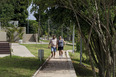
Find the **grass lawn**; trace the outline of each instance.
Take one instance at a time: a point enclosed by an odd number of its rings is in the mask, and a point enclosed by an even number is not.
[[[9,56],[2,58],[0,58],[0,77],[31,77],[42,64],[46,59],[47,58],[50,56],[50,49],[48,49],[48,45],[42,44],[43,45],[37,44],[38,45],[34,44],[22,44],[25,46],[29,49],[31,53],[35,55],[37,57],[31,58],[32,57],[27,58],[21,57],[13,56],[10,58]],[[38,49],[44,49],[44,61],[40,62],[38,59]],[[68,45],[67,44],[64,48],[64,50],[71,50],[72,48],[72,46]]]
[[[43,42],[48,42],[48,44],[50,40],[39,40]]]
[[[32,54],[36,56],[37,57],[32,58],[32,57],[27,58],[21,57],[13,56],[10,58],[9,56],[2,58],[0,58],[0,77],[31,77],[42,64],[46,59],[47,58],[50,56],[50,49],[48,49],[48,45],[42,44],[43,45],[37,44],[38,45],[34,44],[22,44],[25,46],[29,49]],[[73,53],[75,54],[70,53],[70,55],[72,59],[72,61],[74,65],[74,67],[76,71],[78,77],[90,77],[92,76],[92,72],[91,67],[89,64],[89,62],[83,62],[83,63],[86,67],[83,66],[79,64],[79,53],[75,52],[77,53]],[[38,49],[44,49],[44,59],[41,63],[38,59]],[[65,45],[64,50],[72,50],[72,45]],[[96,70],[97,72],[97,69]]]
[[[48,45],[46,44],[22,44],[27,47],[32,54],[34,54],[38,59],[38,50],[40,49],[44,49],[44,59],[48,58],[49,55],[50,57],[50,49],[48,49]]]
[[[37,69],[38,67],[39,69],[39,66],[43,63],[37,60],[39,59],[35,58],[23,58],[15,56],[12,56],[12,58],[9,58],[9,55],[8,57],[0,58],[0,77],[31,77]]]
[[[31,77],[42,64],[50,54],[50,49],[46,48],[49,46],[47,45],[37,45],[33,44],[35,45],[29,44],[30,45],[25,44],[25,45],[31,52],[31,53],[35,55],[37,57],[31,58],[32,57],[26,58],[22,57],[12,56],[12,58],[9,57],[9,56],[2,58],[0,58],[0,77]],[[38,56],[38,49],[44,49],[44,51],[45,55],[43,56],[45,56],[44,61],[40,62],[38,59],[37,54]]]
[[[90,61],[82,61],[82,63],[83,65],[80,64],[80,53],[78,52],[74,52],[76,53],[70,53],[70,56],[72,60],[74,67],[75,70],[78,77],[93,77],[92,71],[90,63]],[[83,53],[83,58],[86,58],[84,54]],[[96,70],[95,68],[97,74],[98,70],[96,67]]]

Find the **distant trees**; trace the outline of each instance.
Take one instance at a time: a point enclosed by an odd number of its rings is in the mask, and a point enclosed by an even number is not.
[[[38,22],[34,20],[29,20],[29,30],[30,32],[29,33],[33,34],[38,33]],[[40,30],[40,32],[41,32],[41,31]]]
[[[0,21],[2,24],[1,25],[5,26],[9,25],[7,24],[9,20],[11,20],[14,16],[14,11],[13,7],[15,7],[11,4],[10,4],[9,0],[7,3],[7,0],[1,0],[0,3]]]
[[[26,18],[28,17],[28,13],[27,9],[28,5],[28,0],[1,0],[0,3],[0,20],[2,23],[3,24],[6,26],[7,26],[6,22],[7,24],[9,20],[14,20],[19,21],[19,26],[26,26]],[[31,0],[29,0],[29,5],[31,2]]]
[[[61,31],[63,27],[63,32],[65,40],[66,39],[70,39],[66,37],[71,37],[72,33],[72,29],[74,29],[69,25],[74,25],[70,23],[71,18],[72,19],[74,20],[74,15],[72,15],[73,12],[68,9],[62,8],[58,8],[57,6],[52,8],[50,6],[48,9],[47,6],[43,6],[44,4],[41,3],[41,1],[39,4],[38,0],[35,0],[34,3],[33,9],[31,10],[38,11],[34,13],[36,14],[34,14],[38,22],[39,20],[39,14],[41,17],[40,16],[41,20],[40,19],[41,28],[43,29],[42,33],[45,34],[47,32],[48,35],[48,31],[49,32],[51,36],[52,35],[54,34],[58,36],[62,35],[62,32]],[[48,21],[49,19],[50,33],[48,30],[49,30],[48,27]],[[45,4],[46,5],[50,3],[45,3]],[[40,7],[39,9],[37,8]],[[49,5],[51,6],[51,4]]]
[[[28,13],[27,8],[29,7],[28,4],[29,3],[30,6],[31,0],[11,0],[11,4],[13,5],[14,9],[14,18],[13,16],[12,20],[16,20],[19,21],[19,26],[26,26],[27,21],[26,20],[27,16],[28,18]],[[28,1],[29,1],[30,2],[28,2]]]

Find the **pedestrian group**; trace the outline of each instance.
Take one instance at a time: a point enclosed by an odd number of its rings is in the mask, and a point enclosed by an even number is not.
[[[51,40],[50,40],[48,48],[50,48],[51,45],[51,57],[54,57],[55,58],[57,48],[59,52],[59,57],[62,58],[63,56],[63,50],[65,43],[64,39],[60,36],[59,37],[58,41],[56,37],[54,34]]]

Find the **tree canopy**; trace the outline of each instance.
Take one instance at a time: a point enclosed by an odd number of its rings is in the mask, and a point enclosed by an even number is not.
[[[111,77],[113,72],[113,76],[115,76],[115,62],[116,42],[115,43],[116,35],[116,9],[116,1],[114,0],[53,0],[55,1],[49,0],[35,0],[34,2],[36,6],[39,6],[39,10],[41,10],[41,13],[45,12],[52,20],[53,18],[53,22],[60,23],[67,23],[63,21],[66,21],[71,20],[72,22],[76,24],[77,29],[82,37],[85,44],[86,50],[90,60],[93,72],[93,76],[96,77],[96,75],[94,67],[97,67],[99,70],[99,76],[102,77]],[[114,71],[112,71],[113,69]]]
[[[7,24],[5,25],[4,23],[8,23],[9,20],[12,20],[19,21],[19,26],[26,26],[26,19],[28,16],[27,8],[28,6],[28,0],[1,0],[0,3],[0,20],[2,23],[3,24],[6,26],[9,26]],[[32,0],[29,0],[29,6],[31,2],[31,1]]]

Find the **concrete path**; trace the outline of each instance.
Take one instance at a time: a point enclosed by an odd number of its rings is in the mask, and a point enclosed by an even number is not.
[[[3,57],[10,56],[10,54],[0,54],[0,57]]]
[[[21,45],[20,45],[17,43],[12,43],[12,46],[11,47],[13,50],[12,54],[17,56],[24,57],[36,57],[32,54],[31,53],[25,46]]]
[[[67,56],[66,57],[64,53],[63,56],[63,58],[60,58],[58,54],[58,53],[57,51],[56,56],[55,58],[51,58],[48,62],[46,66],[41,70],[40,69],[39,73],[36,73],[38,74],[34,77],[77,77],[74,69],[73,66],[72,62],[67,52]]]
[[[13,43],[12,42],[11,47],[13,50],[12,55],[23,57],[36,57],[32,54],[31,53],[25,46],[21,45],[20,45],[17,43]],[[9,56],[9,54],[0,54],[0,58],[1,57]]]
[[[39,43],[37,42],[28,42],[22,44],[50,44],[48,42],[44,42],[40,41]]]

